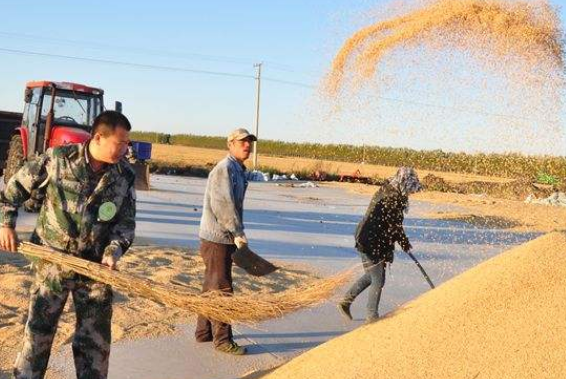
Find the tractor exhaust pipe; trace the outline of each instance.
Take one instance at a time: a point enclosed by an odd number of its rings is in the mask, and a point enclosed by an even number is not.
[[[51,88],[51,102],[49,111],[47,115],[46,120],[44,135],[43,152],[45,152],[49,147],[51,132],[54,116],[54,108],[56,91],[56,87],[52,83]]]

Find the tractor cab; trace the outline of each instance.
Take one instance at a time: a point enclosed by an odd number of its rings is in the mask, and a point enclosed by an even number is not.
[[[94,120],[104,109],[103,98],[104,90],[74,83],[45,81],[34,81],[26,83],[25,96],[25,104],[23,113],[0,111],[0,164],[4,169],[4,182],[8,183],[10,179],[24,164],[28,160],[43,153],[50,148],[72,143],[82,143],[89,139]],[[136,173],[136,189],[149,189],[149,166],[147,162],[151,156],[151,143],[132,141],[133,155],[131,162]],[[24,203],[24,209],[33,211],[37,210],[42,200],[33,194],[38,191],[33,191],[29,200]],[[116,102],[116,111],[121,112],[122,106],[120,102]]]
[[[50,147],[63,145],[69,143],[80,143],[88,139],[94,118],[103,111],[103,90],[78,84],[62,82],[38,81],[40,82],[29,82],[26,86],[25,97],[25,104],[20,131],[25,158],[30,158],[37,154],[41,154]]]

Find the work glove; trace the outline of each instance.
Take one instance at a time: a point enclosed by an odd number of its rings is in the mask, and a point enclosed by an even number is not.
[[[245,235],[241,235],[234,238],[234,243],[238,249],[240,249],[248,244],[248,241],[246,236]]]

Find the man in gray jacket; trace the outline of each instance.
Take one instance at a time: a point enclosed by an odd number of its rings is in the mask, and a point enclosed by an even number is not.
[[[258,139],[245,129],[235,129],[228,137],[229,155],[218,163],[210,173],[205,192],[203,210],[199,233],[201,241],[200,250],[205,266],[205,272],[203,286],[203,292],[217,290],[229,293],[233,293],[232,276],[232,253],[247,244],[247,239],[244,232],[243,217],[243,203],[248,183],[246,177],[246,169],[243,162],[248,159],[252,149],[252,143]],[[232,330],[229,324],[209,320],[202,316],[198,316],[195,338],[199,342],[213,342],[217,350],[236,355],[242,355],[246,353],[246,349],[236,344],[233,339]]]

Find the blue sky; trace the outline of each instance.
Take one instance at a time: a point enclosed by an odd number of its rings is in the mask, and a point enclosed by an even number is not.
[[[341,44],[353,31],[371,22],[371,14],[386,2],[380,1],[319,0],[315,1],[223,1],[187,2],[166,1],[106,1],[88,2],[64,1],[42,2],[2,1],[2,23],[0,27],[0,109],[18,111],[22,109],[23,88],[26,81],[41,79],[72,81],[104,88],[108,108],[117,100],[124,102],[124,111],[138,130],[146,130],[207,135],[223,135],[235,127],[253,128],[255,105],[255,81],[248,77],[218,76],[24,54],[8,53],[4,49],[169,67],[220,72],[249,76],[255,75],[254,62],[264,62],[263,74],[265,78],[316,86],[328,68],[332,58]],[[439,113],[433,108],[414,104],[388,102],[368,105],[373,111],[358,112],[356,106],[344,115],[329,115],[322,110],[314,88],[265,80],[262,84],[260,137],[292,141],[329,142],[412,147],[416,148],[477,151],[498,149],[497,138],[473,142],[456,127],[471,116],[450,114],[451,127],[438,122],[447,118],[446,110]],[[400,99],[443,105],[452,104],[440,85],[433,100],[418,93],[423,84],[406,93],[401,86],[388,94]],[[354,102],[361,108],[366,100],[362,96]],[[483,123],[482,117],[473,116],[478,126]],[[459,93],[474,92],[471,87]],[[489,111],[502,112],[496,108]]]

